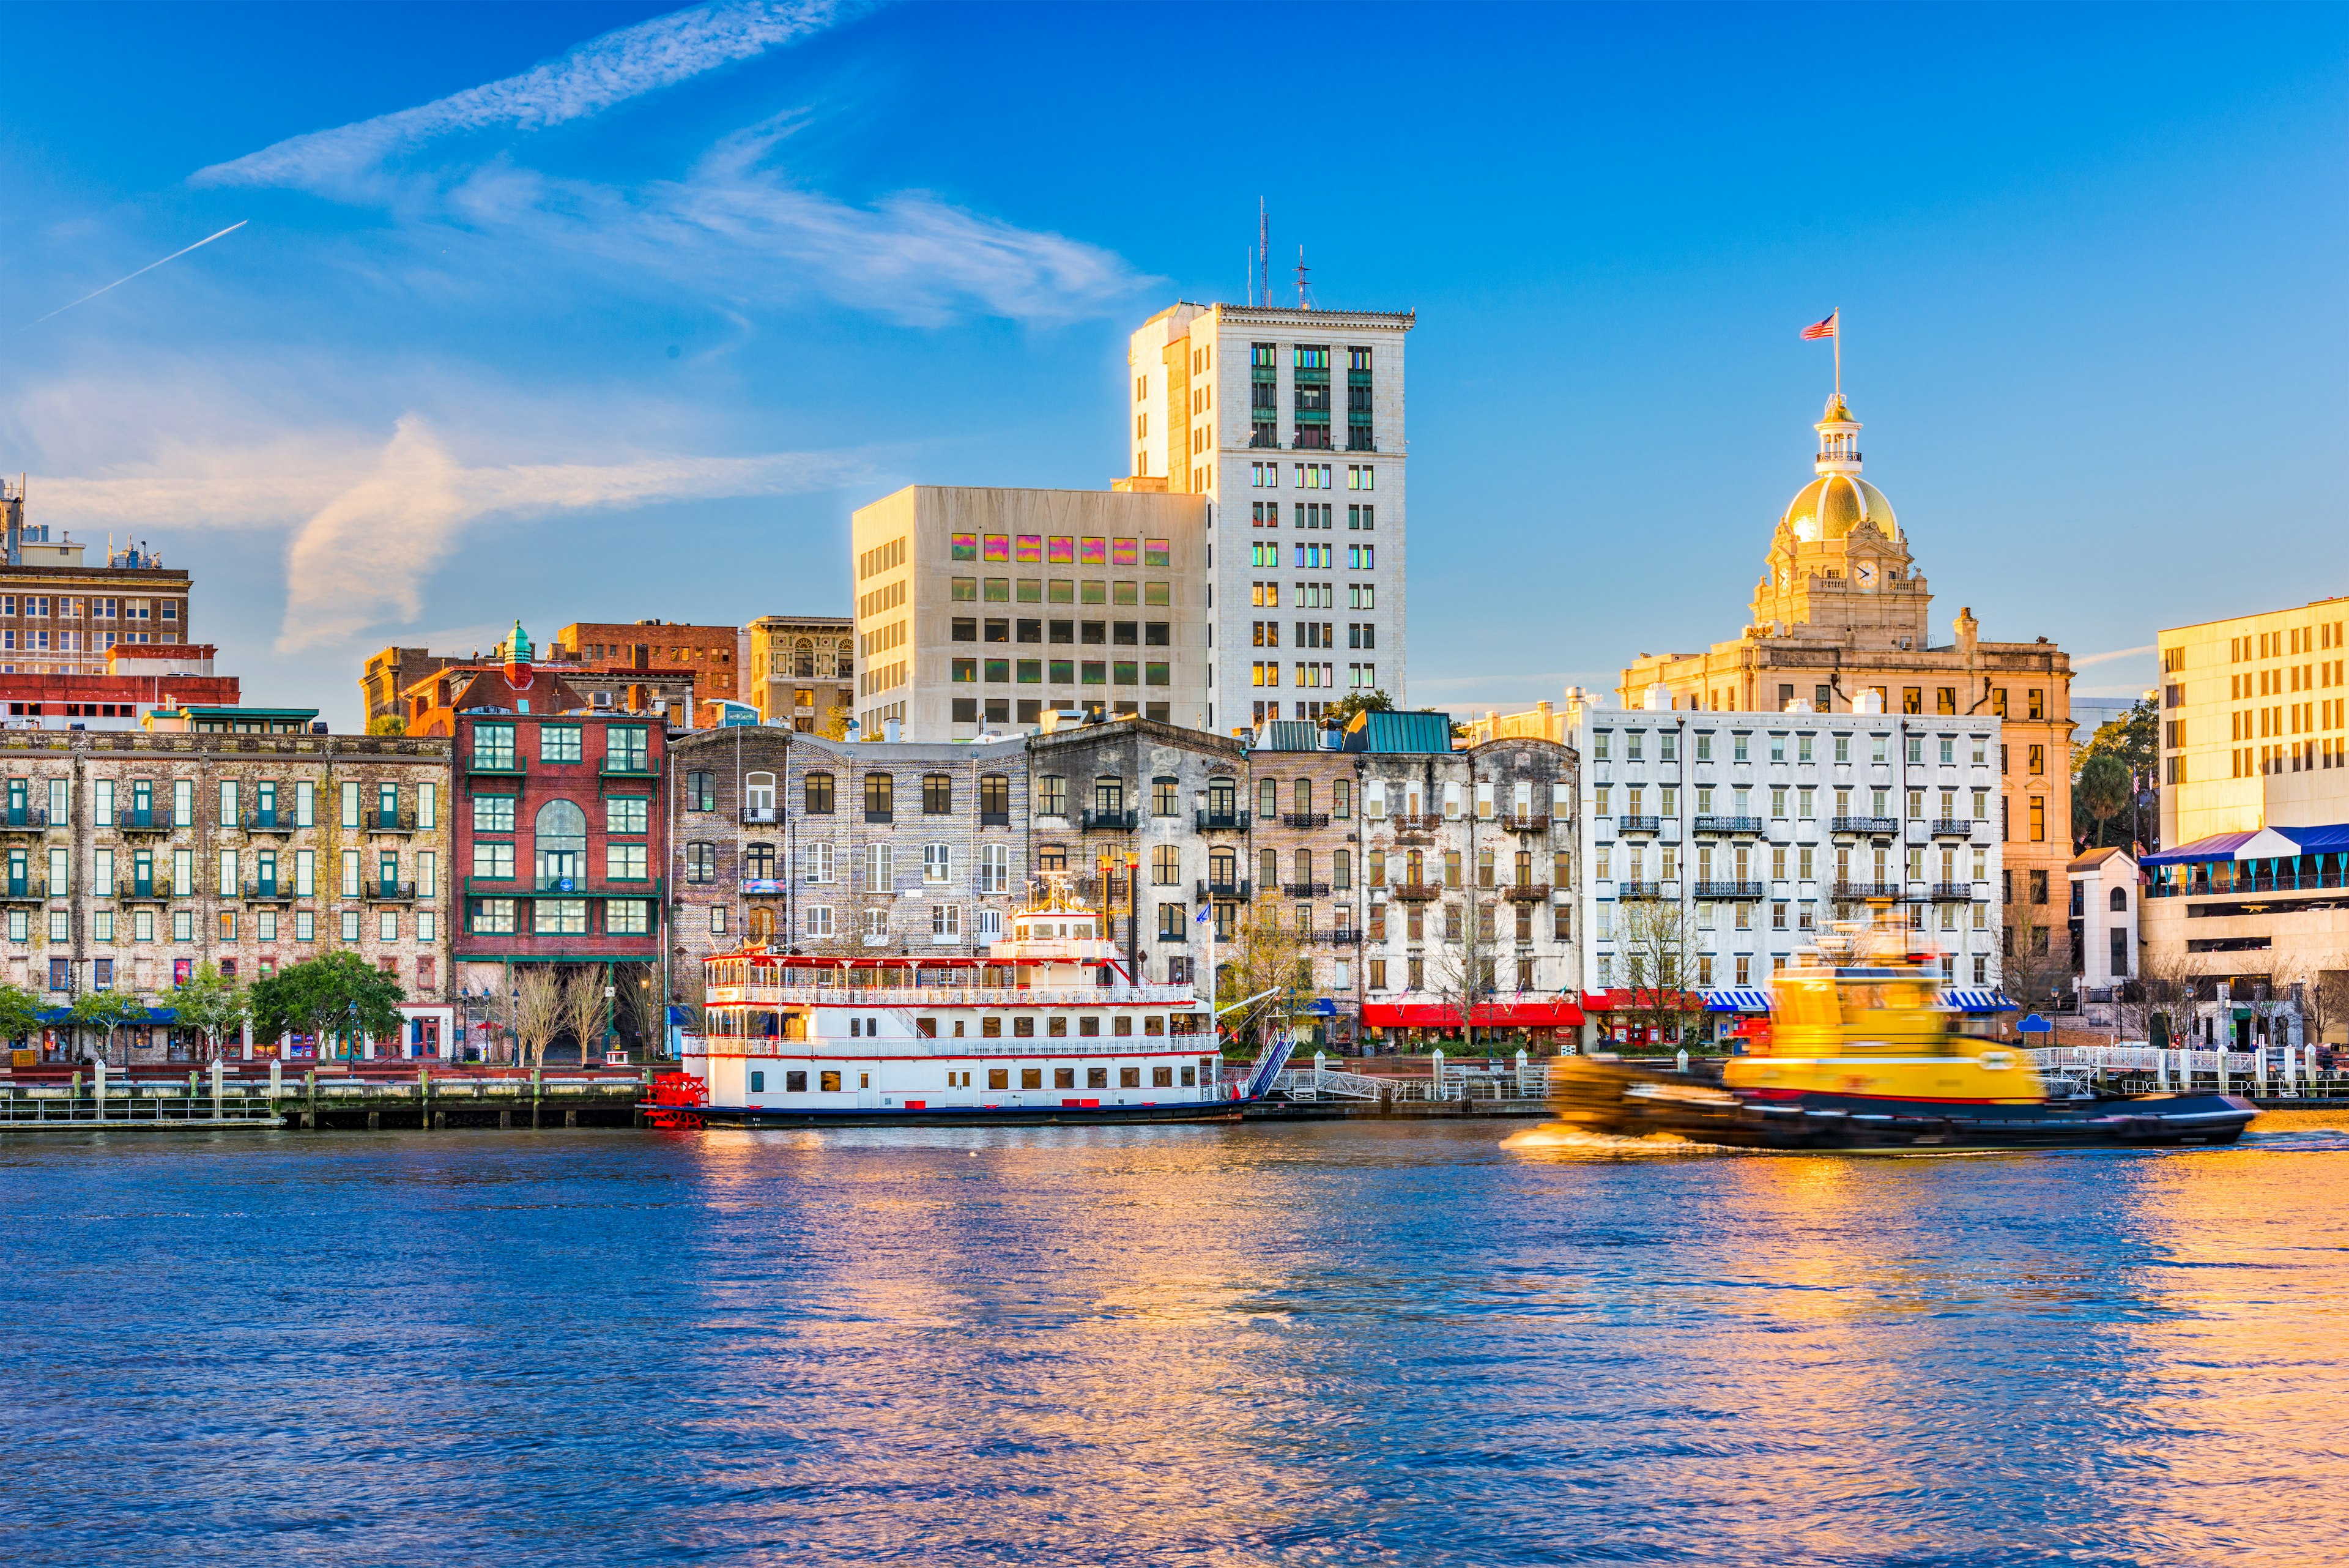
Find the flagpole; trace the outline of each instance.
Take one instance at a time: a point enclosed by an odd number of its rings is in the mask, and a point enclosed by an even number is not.
[[[1840,310],[1839,306],[1832,313],[1835,330],[1833,335],[1835,369],[1835,390],[1839,399],[1841,391],[1840,376],[1840,346],[1841,340]]]

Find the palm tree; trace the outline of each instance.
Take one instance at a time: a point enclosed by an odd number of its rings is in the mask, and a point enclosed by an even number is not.
[[[2084,762],[2075,786],[2076,795],[2095,824],[2095,843],[2101,847],[2106,822],[2130,804],[2135,784],[2129,769],[2119,758],[2107,754],[2092,755]]]

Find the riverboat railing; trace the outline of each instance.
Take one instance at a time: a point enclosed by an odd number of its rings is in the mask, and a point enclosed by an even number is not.
[[[1102,1005],[1197,1006],[1197,993],[1188,985],[1047,988],[914,986],[887,988],[856,988],[835,986],[710,986],[706,992],[706,1005],[762,1008],[820,1005],[901,1009],[925,1006],[1031,1007]]]

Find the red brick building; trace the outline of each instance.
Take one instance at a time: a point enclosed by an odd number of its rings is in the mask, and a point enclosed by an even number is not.
[[[605,672],[689,670],[694,678],[693,697],[678,727],[689,727],[703,701],[739,697],[737,652],[741,632],[734,626],[704,626],[645,620],[629,623],[576,623],[564,628],[554,639],[549,656],[576,661]]]
[[[189,706],[235,707],[240,701],[239,678],[213,674],[214,648],[210,644],[119,644],[104,650],[107,674],[69,673],[58,669],[22,670],[13,674],[0,673],[0,712],[23,728],[135,729],[149,711]]]
[[[546,963],[601,965],[614,986],[645,983],[659,957],[667,845],[662,785],[667,739],[661,716],[594,710],[550,670],[519,661],[492,670],[449,670],[433,679],[451,682],[447,700],[421,715],[429,728],[409,732],[454,734],[457,811],[452,851],[464,892],[450,946],[458,987],[495,1035],[511,1027],[516,964]],[[518,628],[511,649],[526,660],[531,648]]]

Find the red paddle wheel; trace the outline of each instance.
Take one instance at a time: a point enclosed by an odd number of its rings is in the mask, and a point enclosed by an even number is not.
[[[651,1099],[645,1106],[647,1121],[654,1127],[676,1130],[698,1130],[703,1122],[696,1108],[709,1104],[708,1085],[704,1078],[682,1073],[668,1073],[657,1075],[653,1081]]]

